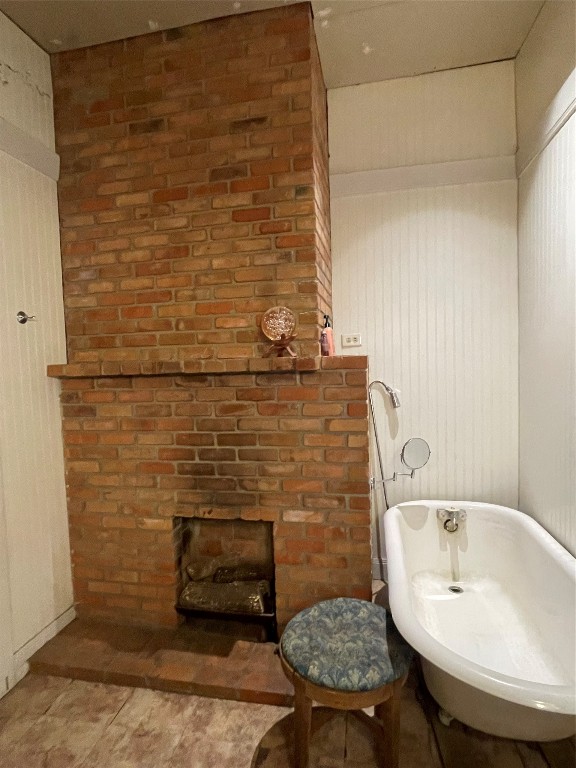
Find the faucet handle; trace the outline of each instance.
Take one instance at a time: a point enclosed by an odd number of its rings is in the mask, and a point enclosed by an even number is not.
[[[455,520],[462,521],[466,519],[467,513],[465,509],[458,508],[454,507],[448,507],[444,508],[437,508],[437,518],[443,522],[447,520]]]

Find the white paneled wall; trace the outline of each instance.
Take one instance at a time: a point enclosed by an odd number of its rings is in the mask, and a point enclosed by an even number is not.
[[[575,230],[576,190],[576,4],[555,1],[546,3],[517,57],[516,66],[519,143],[518,157],[519,181],[519,289],[520,407],[519,490],[520,508],[533,516],[576,556],[576,237]]]
[[[334,322],[338,344],[342,333],[361,332],[363,345],[357,352],[369,355],[371,379],[381,379],[401,391],[402,408],[385,415],[381,395],[375,397],[386,474],[401,470],[400,449],[409,436],[422,436],[430,443],[432,454],[429,464],[412,480],[405,478],[387,485],[390,504],[416,498],[446,498],[482,500],[513,506],[517,505],[517,276],[516,253],[516,182],[510,181],[400,191],[332,200],[332,227],[334,270]]]
[[[576,195],[576,117],[572,117],[552,142],[521,176],[519,189],[520,313],[520,508],[534,517],[576,556],[576,242],[575,229]]]
[[[0,334],[2,354],[0,373],[0,554],[4,562],[0,572],[0,672],[0,695],[25,672],[28,657],[73,616],[71,578],[58,381],[46,378],[46,364],[66,361],[56,186],[54,179],[0,149]],[[0,138],[8,136],[11,147],[18,136],[40,165],[55,168],[49,57],[0,13]],[[16,315],[20,309],[37,318],[23,325],[17,322]]]

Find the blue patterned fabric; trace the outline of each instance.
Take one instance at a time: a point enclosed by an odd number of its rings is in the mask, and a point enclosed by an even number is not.
[[[336,690],[357,692],[372,690],[402,677],[408,670],[413,652],[401,636],[393,623],[391,615],[381,606],[362,600],[350,598],[338,598],[321,602],[301,612],[288,622],[281,639],[281,647],[284,658],[298,673],[315,684]]]

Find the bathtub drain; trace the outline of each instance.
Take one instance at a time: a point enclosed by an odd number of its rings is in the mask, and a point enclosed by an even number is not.
[[[449,586],[448,589],[450,592],[458,594],[463,592],[464,591],[461,587],[452,585],[453,586]]]

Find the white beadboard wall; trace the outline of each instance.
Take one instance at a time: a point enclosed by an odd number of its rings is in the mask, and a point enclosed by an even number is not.
[[[54,179],[0,149],[0,337],[3,341],[0,381],[0,531],[5,532],[0,547],[8,567],[0,575],[0,589],[5,590],[0,603],[4,633],[8,622],[10,642],[7,675],[10,686],[26,671],[26,659],[73,616],[73,606],[58,382],[46,377],[46,364],[66,361],[56,186]],[[32,143],[49,157],[53,155],[49,57],[0,14],[0,98],[0,119],[10,127],[11,137],[21,134],[23,145]],[[37,317],[23,326],[15,319],[19,309]]]
[[[574,214],[576,210],[576,117],[572,117],[555,138],[522,175],[519,183],[520,327],[520,508],[534,517],[576,556],[576,270],[575,265],[576,243]]]
[[[342,352],[369,354],[371,379],[381,379],[401,392],[401,408],[384,414],[382,394],[375,395],[378,424],[386,476],[401,470],[400,451],[407,438],[421,436],[429,442],[432,453],[429,464],[412,479],[404,478],[387,484],[389,503],[421,498],[446,498],[478,500],[517,506],[517,275],[516,252],[516,182],[507,181],[399,191],[383,194],[334,199],[332,213],[334,323],[338,344],[341,333],[360,332],[363,347]]]
[[[520,408],[520,466],[519,507],[534,517],[576,556],[576,273],[575,264],[576,242],[575,226],[576,194],[576,48],[575,44],[576,10],[574,3],[547,2],[522,48],[516,62],[519,135],[518,167],[521,172],[519,184],[519,280]]]

